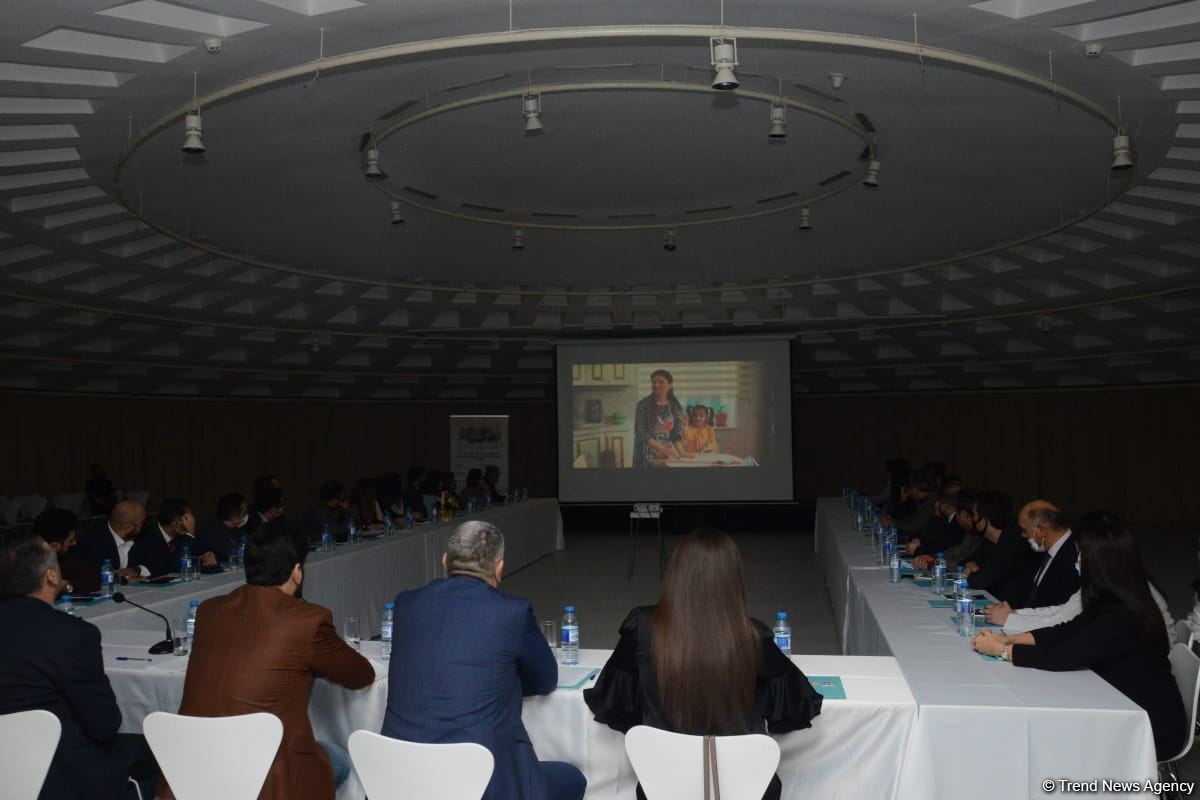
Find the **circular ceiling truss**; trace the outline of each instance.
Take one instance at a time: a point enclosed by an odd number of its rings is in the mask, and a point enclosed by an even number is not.
[[[583,290],[471,287],[447,283],[385,280],[299,267],[251,257],[197,240],[145,215],[127,196],[121,183],[126,165],[143,145],[194,110],[221,104],[263,89],[329,72],[433,54],[443,55],[526,45],[615,40],[682,40],[703,41],[715,38],[736,38],[745,41],[779,42],[914,58],[924,64],[938,63],[1014,82],[1078,107],[1118,133],[1123,125],[1102,105],[1046,76],[977,56],[913,42],[842,33],[793,29],[699,25],[639,25],[511,30],[394,44],[310,61],[236,82],[183,104],[132,136],[113,167],[114,194],[132,217],[152,229],[191,248],[240,264],[303,277],[362,285],[453,294],[467,290],[484,295],[603,297],[629,297],[647,295],[711,294],[734,290],[749,291],[789,288],[884,277],[929,269],[995,253],[1066,230],[1100,212],[1107,202],[1046,228],[1018,238],[914,264],[808,278],[757,281],[745,284],[708,287]],[[1133,176],[1129,174],[1110,185],[1109,198],[1119,195]]]
[[[372,138],[373,145],[380,145],[388,138],[405,129],[440,115],[490,103],[536,94],[545,95],[596,92],[645,91],[734,96],[770,104],[777,104],[827,121],[858,137],[874,159],[876,150],[875,137],[855,119],[846,118],[826,109],[789,98],[781,94],[742,90],[718,91],[708,85],[665,80],[629,80],[540,84],[478,96],[436,106],[393,123]],[[372,184],[386,195],[413,208],[467,222],[529,229],[575,231],[632,231],[688,228],[750,220],[798,210],[830,198],[859,184],[867,172],[868,165],[864,163],[856,170],[846,170],[847,175],[823,191],[772,207],[691,220],[677,214],[675,219],[661,219],[651,223],[606,224],[548,223],[526,218],[487,217],[418,201],[377,181]]]

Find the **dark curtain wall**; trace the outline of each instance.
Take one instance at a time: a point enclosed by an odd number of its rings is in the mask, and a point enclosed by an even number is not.
[[[930,459],[942,460],[969,485],[1010,491],[1017,503],[1045,496],[1072,514],[1103,508],[1115,511],[1132,523],[1175,525],[1200,520],[1200,387],[1154,389],[1009,393],[961,393],[861,396],[799,397],[793,402],[797,497],[837,495],[846,483],[876,492],[883,486],[882,463],[889,456],[906,456],[916,467]]]
[[[557,493],[555,407],[552,403],[476,406],[79,397],[0,394],[0,411],[6,423],[0,472],[0,494],[81,492],[89,462],[102,461],[120,488],[151,490],[151,508],[165,495],[180,493],[192,500],[202,520],[212,513],[217,496],[229,490],[248,492],[256,474],[278,473],[286,490],[290,516],[297,516],[310,504],[321,481],[332,476],[349,484],[356,478],[392,469],[403,473],[410,464],[448,467],[450,413],[508,413],[511,417],[510,481],[539,496]],[[972,485],[1006,489],[1019,501],[1043,495],[1072,512],[1104,507],[1120,512],[1131,522],[1165,524],[1195,522],[1200,513],[1200,387],[1131,390],[797,397],[794,402],[796,497],[802,499],[834,495],[847,483],[876,491],[882,484],[882,460],[890,455],[904,455],[917,464],[937,457]]]

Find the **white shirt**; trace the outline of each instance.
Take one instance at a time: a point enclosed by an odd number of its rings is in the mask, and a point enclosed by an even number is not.
[[[108,529],[115,542],[119,560],[118,569],[125,569],[128,567],[129,555],[134,543],[134,539],[123,539],[114,532],[109,523]],[[142,577],[149,577],[149,570],[144,566],[140,566],[139,571]]]
[[[1081,591],[1077,591],[1062,605],[1014,610],[1008,617],[1002,629],[1005,636],[1054,626],[1073,619],[1082,612]],[[1167,607],[1166,601],[1152,585],[1148,584],[1151,595],[1164,619],[1170,645],[1175,643],[1174,621]]]
[[[1046,552],[1047,557],[1035,577],[1035,583],[1039,585],[1053,560],[1057,555],[1070,537],[1072,532],[1069,528],[1065,534],[1056,541]]]

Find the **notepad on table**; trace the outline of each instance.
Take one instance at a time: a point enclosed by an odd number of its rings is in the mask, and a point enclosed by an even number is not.
[[[930,607],[940,609],[953,608],[954,605],[953,601],[944,599],[932,599],[928,601]]]
[[[558,670],[558,677],[557,688],[569,690],[581,689],[586,683],[599,673],[599,668],[588,666],[573,666],[559,665]]]
[[[825,699],[832,700],[846,700],[846,695],[841,677],[835,676],[808,676],[808,679],[813,688]]]

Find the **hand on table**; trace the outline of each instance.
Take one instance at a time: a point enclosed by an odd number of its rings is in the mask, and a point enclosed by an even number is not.
[[[1003,625],[1014,609],[1006,602],[1001,602],[984,608],[984,615],[987,621],[992,624]]]
[[[929,555],[922,555],[914,558],[913,565],[915,569],[927,569],[933,566],[934,560],[933,556]]]
[[[117,571],[117,576],[129,581],[140,580],[142,576],[140,570],[136,567],[126,567]]]
[[[203,567],[213,567],[217,565],[217,559],[214,553],[210,551],[208,551],[199,556],[199,564]]]
[[[1005,637],[998,636],[988,629],[981,630],[971,644],[976,651],[987,655],[996,656],[1000,655],[1007,641]]]
[[[964,575],[968,577],[974,573],[979,571],[980,567],[976,562],[968,562],[964,568]]]

